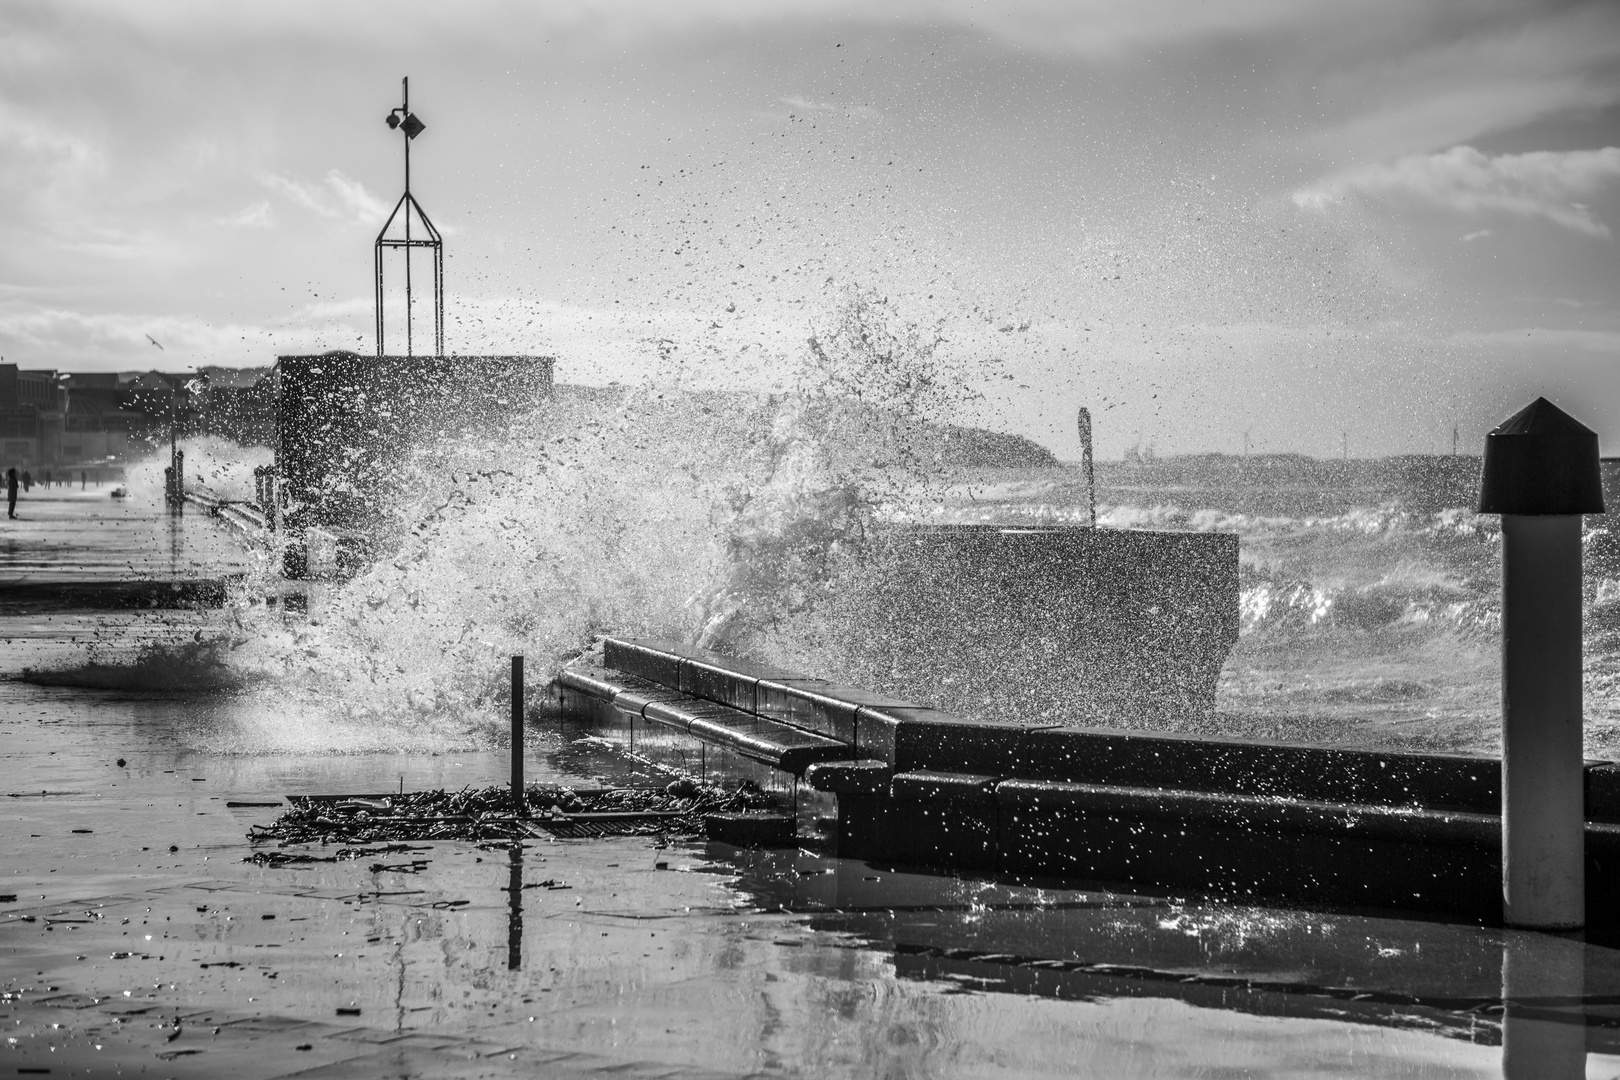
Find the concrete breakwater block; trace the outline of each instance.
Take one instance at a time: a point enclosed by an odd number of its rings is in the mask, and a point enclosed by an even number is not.
[[[332,572],[342,577],[364,565],[364,552],[386,548],[398,526],[392,511],[402,502],[400,460],[425,439],[481,430],[521,413],[553,395],[553,358],[540,356],[373,356],[335,350],[323,355],[281,355],[270,377],[276,410],[276,468],[291,506],[284,522],[289,535],[288,576],[301,577],[310,569],[304,546],[305,531],[314,526],[344,540],[344,550],[331,552]]]
[[[1119,725],[1205,713],[1212,709],[1219,673],[1240,631],[1238,539],[1234,534],[1158,532],[1071,527],[925,526],[885,526],[822,612],[827,663],[843,679],[952,712],[984,718],[989,710],[1012,722]]]

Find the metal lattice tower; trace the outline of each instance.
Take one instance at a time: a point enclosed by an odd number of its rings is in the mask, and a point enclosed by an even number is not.
[[[401,131],[404,137],[405,184],[403,193],[376,239],[374,251],[377,356],[385,356],[384,281],[383,254],[385,248],[403,248],[405,253],[405,316],[406,356],[413,355],[411,253],[414,248],[431,248],[433,255],[434,326],[434,355],[444,355],[443,327],[444,305],[442,237],[410,191],[410,144],[427,126],[409,111],[408,78],[402,79],[402,105],[390,111],[386,119],[388,126]],[[403,237],[388,235],[403,210]],[[418,220],[427,238],[413,238],[413,216]]]

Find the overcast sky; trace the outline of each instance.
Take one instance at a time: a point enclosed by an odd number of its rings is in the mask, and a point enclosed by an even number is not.
[[[1256,449],[1337,455],[1449,449],[1454,424],[1467,450],[1518,405],[1543,392],[1601,431],[1607,453],[1620,450],[1620,4],[1395,0],[997,0],[993,3],[893,0],[485,3],[5,2],[0,17],[0,356],[28,367],[88,370],[270,364],[276,354],[347,347],[372,352],[371,241],[402,189],[401,137],[383,124],[409,74],[412,108],[429,126],[413,146],[413,191],[446,235],[449,352],[554,353],[563,381],[679,379],[698,385],[782,386],[810,335],[854,288],[875,291],[902,317],[942,328],[941,355],[984,395],[967,417],[1035,437],[1072,458],[1074,408],[1093,408],[1103,454],[1150,443],[1161,452]]]

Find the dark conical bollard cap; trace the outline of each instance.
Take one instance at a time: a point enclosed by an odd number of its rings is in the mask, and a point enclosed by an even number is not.
[[[1597,435],[1544,398],[1537,399],[1486,435],[1479,512],[1524,515],[1559,515],[1604,513]]]

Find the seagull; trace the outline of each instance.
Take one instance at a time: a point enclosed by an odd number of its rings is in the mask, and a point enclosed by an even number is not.
[[[146,334],[147,339],[161,350],[164,348],[158,341],[149,334]]]

